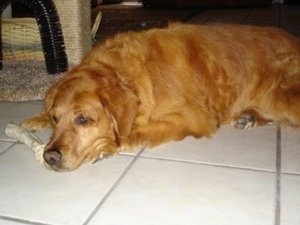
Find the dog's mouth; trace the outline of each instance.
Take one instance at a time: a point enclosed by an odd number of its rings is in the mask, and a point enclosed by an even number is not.
[[[117,154],[109,150],[111,145],[107,143],[114,145],[110,140],[108,143],[106,138],[104,143],[102,138],[94,142],[90,145],[86,147],[82,150],[72,150],[67,146],[61,146],[59,147],[55,145],[51,146],[47,146],[43,154],[43,161],[46,168],[51,170],[58,171],[71,171],[76,169],[82,165],[82,164],[90,162],[91,163],[95,163],[111,156]]]
[[[79,167],[82,163],[77,159],[73,159],[73,157],[66,157],[61,151],[53,150],[46,150],[43,155],[44,163],[45,167],[48,169],[56,171],[70,171],[75,169]]]

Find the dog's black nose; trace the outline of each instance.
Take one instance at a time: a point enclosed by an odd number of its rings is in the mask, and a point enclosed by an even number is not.
[[[44,152],[43,157],[47,164],[52,165],[50,166],[54,165],[58,165],[61,159],[62,154],[61,154],[60,150],[55,148],[56,149],[49,149]]]

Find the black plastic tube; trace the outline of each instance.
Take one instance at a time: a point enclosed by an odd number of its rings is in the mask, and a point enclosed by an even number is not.
[[[55,74],[67,71],[68,67],[67,54],[66,56],[64,40],[59,19],[59,17],[54,4],[51,0],[12,0],[21,4],[22,4],[30,9],[35,17],[39,28],[45,61],[47,72],[50,74]],[[3,1],[7,3],[10,1]]]
[[[7,6],[10,1],[11,0],[1,0],[0,5],[0,70],[2,69],[3,65],[3,60],[2,45],[2,29],[1,25],[2,25],[1,21],[2,17],[2,14],[4,10]]]
[[[2,35],[1,21],[0,19],[0,70],[2,70],[3,66],[3,61],[2,46],[2,37],[1,33]]]

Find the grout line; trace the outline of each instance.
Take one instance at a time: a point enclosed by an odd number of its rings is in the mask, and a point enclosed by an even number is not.
[[[251,9],[250,11],[249,9],[249,12],[243,19],[240,24],[245,24],[247,20],[253,12],[254,10],[255,9]]]
[[[282,7],[280,4],[278,7],[278,27],[281,28],[282,28]]]
[[[0,142],[13,143],[19,142],[18,141],[11,138],[0,138]]]
[[[300,176],[300,173],[294,172],[281,172],[281,175],[287,175],[296,176]]]
[[[114,191],[116,189],[132,167],[143,152],[145,148],[142,148],[136,156],[134,156],[134,158],[121,174],[117,179],[112,186],[107,192],[101,200],[96,206],[93,211],[89,214],[83,225],[85,225],[89,224],[89,223],[95,215],[104,204]]]
[[[11,145],[8,146],[0,151],[0,156],[4,154],[5,153],[14,146],[18,144],[18,142],[11,142]]]
[[[275,171],[273,170],[261,169],[257,169],[249,167],[234,166],[230,165],[215,163],[204,162],[198,161],[185,160],[177,159],[166,158],[151,156],[140,156],[140,158],[157,160],[173,162],[185,163],[190,164],[201,165],[205,166],[218,167],[224,168],[237,169],[249,171],[258,172],[271,173],[275,173]]]
[[[277,131],[276,156],[276,191],[275,214],[275,225],[280,225],[281,207],[280,199],[281,197],[281,129],[279,124],[277,127]]]
[[[51,225],[51,224],[39,222],[32,221],[24,219],[16,218],[8,216],[1,216],[0,214],[0,220],[11,221],[9,222],[14,222],[22,224],[33,225]]]
[[[187,16],[184,18],[183,18],[181,22],[184,23],[182,22],[187,23],[191,20],[196,16],[199,15],[200,11],[201,13],[200,9],[198,10],[193,13],[190,14],[192,15]]]
[[[220,9],[218,10],[212,15],[208,17],[199,24],[205,24],[209,22],[210,20],[215,18],[222,14],[224,11],[224,9]]]

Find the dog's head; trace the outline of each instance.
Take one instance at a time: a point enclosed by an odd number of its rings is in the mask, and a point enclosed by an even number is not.
[[[97,71],[86,68],[80,68],[74,69],[64,78],[51,88],[46,97],[46,111],[53,126],[53,133],[51,138],[44,151],[44,160],[47,167],[56,170],[71,170],[77,168],[83,163],[89,161],[93,162],[105,157],[116,154],[120,145],[120,129],[125,136],[131,125],[134,116],[135,104],[128,104],[132,99],[127,98],[128,88],[121,85],[113,71],[104,67],[100,67]],[[124,120],[119,122],[121,114]],[[128,117],[124,118],[126,112]]]

